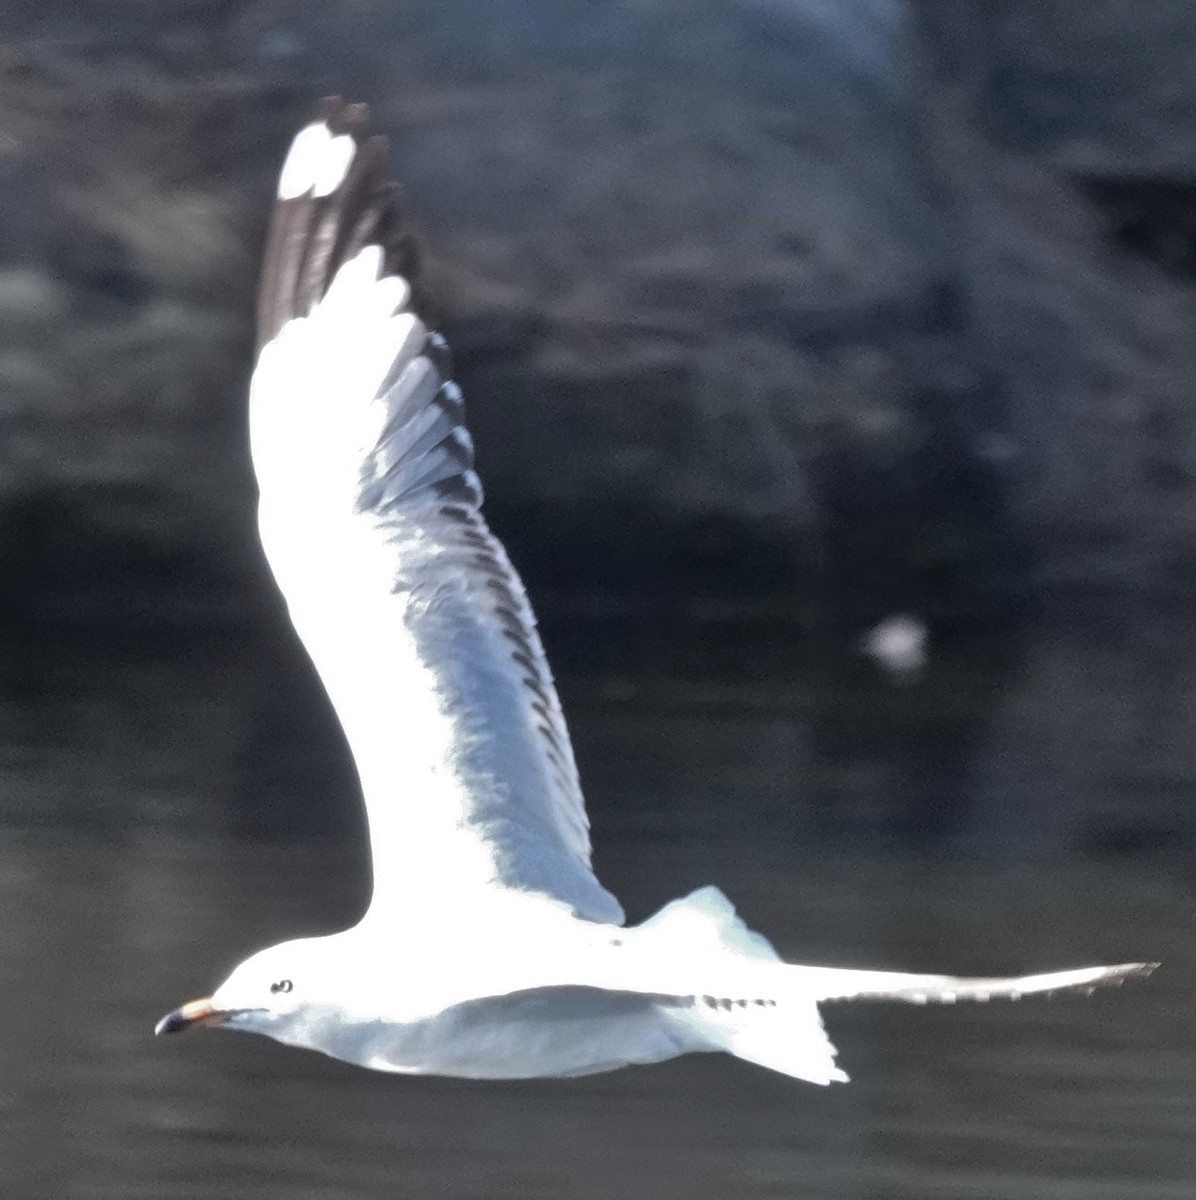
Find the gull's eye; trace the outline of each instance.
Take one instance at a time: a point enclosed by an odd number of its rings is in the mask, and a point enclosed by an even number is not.
[[[292,992],[293,984],[290,979],[284,979],[279,981],[275,982],[270,985],[271,994],[286,993]]]

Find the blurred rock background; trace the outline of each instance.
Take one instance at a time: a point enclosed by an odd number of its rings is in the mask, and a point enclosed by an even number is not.
[[[1175,0],[605,0],[95,0],[89,2],[9,6],[0,47],[0,612],[10,622],[200,624],[252,621],[271,595],[262,587],[243,423],[258,255],[280,155],[317,97],[333,91],[370,102],[427,239],[427,282],[466,388],[492,519],[535,592],[581,603],[780,613],[854,630],[896,610],[918,610],[937,622],[992,623],[1043,597],[1181,595],[1196,581],[1194,439],[1196,207],[1196,8]]]

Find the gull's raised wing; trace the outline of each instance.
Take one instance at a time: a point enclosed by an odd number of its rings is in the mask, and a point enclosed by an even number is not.
[[[368,812],[374,870],[373,912],[394,905],[470,908],[495,887],[544,894],[589,919],[622,922],[622,910],[591,873],[588,825],[567,729],[522,583],[480,513],[482,496],[459,390],[450,378],[447,348],[413,309],[414,243],[405,229],[398,192],[387,180],[386,143],[365,135],[366,110],[333,99],[295,139],[282,170],[258,299],[259,356],[251,387],[250,420],[253,460],[261,491],[259,521],[263,545],[296,627],[339,715],[358,769]]]

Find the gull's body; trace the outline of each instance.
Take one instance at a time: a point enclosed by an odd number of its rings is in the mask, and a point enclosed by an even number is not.
[[[815,1083],[845,1079],[819,1019],[819,1001],[862,997],[944,1001],[1096,986],[1151,969],[1142,963],[988,981],[783,964],[765,938],[748,930],[719,891],[703,887],[633,929],[591,870],[588,824],[565,722],[521,582],[480,514],[481,496],[459,392],[449,378],[447,349],[416,315],[411,298],[412,255],[385,172],[385,145],[363,137],[364,111],[328,101],[316,121],[299,133],[284,165],[263,275],[259,309],[259,355],[250,398],[251,445],[261,494],[259,524],[267,558],[344,728],[357,766],[369,816],[375,893],[365,918],[348,932],[273,946],[242,963],[212,997],[170,1013],[158,1026],[165,1032],[195,1023],[226,1023],[382,1070],[492,1078],[576,1075],[718,1049]]]

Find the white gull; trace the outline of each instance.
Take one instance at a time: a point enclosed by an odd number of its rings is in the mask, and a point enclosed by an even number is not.
[[[1150,972],[1153,963],[1092,967],[1012,978],[979,979],[785,964],[764,937],[748,929],[718,889],[704,887],[628,929],[619,904],[591,871],[588,824],[568,733],[522,583],[480,513],[482,497],[459,390],[450,378],[447,348],[416,314],[414,249],[387,169],[385,141],[365,134],[365,108],[330,99],[295,139],[282,171],[258,298],[259,355],[251,386],[250,427],[262,543],[295,625],[322,678],[352,748],[368,812],[375,889],[367,915],[349,931],[277,944],[247,958],[214,993],[163,1016],[157,1033],[213,1025],[258,1033],[377,1070],[490,1078],[579,1075],[717,1050],[817,1084],[846,1080],[820,1021],[819,1002],[860,998],[946,1002],[1093,987]]]

